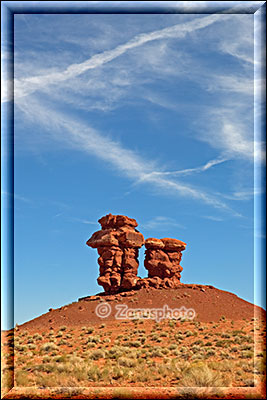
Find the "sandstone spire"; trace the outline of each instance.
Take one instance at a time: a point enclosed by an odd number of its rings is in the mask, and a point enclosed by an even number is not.
[[[136,228],[138,224],[136,220],[122,215],[116,215],[108,214],[97,221],[101,224],[101,230],[94,233],[91,238],[87,241],[87,245],[97,249],[99,255],[98,262],[100,266],[100,275],[98,279],[99,285],[103,286],[105,291],[110,293],[125,289],[130,289],[136,286],[137,281],[138,259],[138,250],[144,243],[144,237]]]
[[[186,243],[176,239],[166,238],[161,239],[149,238],[145,242],[145,246],[146,248],[144,265],[148,272],[148,280],[152,286],[159,287],[159,286],[175,288],[180,284],[181,273],[183,269],[180,264],[182,256],[182,252],[186,247]]]

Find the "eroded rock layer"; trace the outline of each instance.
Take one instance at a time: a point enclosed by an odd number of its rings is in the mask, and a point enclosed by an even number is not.
[[[138,282],[138,286],[145,287],[151,286],[154,287],[163,287],[176,288],[180,283],[181,273],[183,269],[180,263],[182,256],[182,251],[186,249],[186,244],[180,240],[168,238],[159,239],[153,238],[148,238],[145,242],[146,251],[144,264],[146,269],[148,270],[148,278],[143,279],[142,282]]]
[[[91,238],[87,241],[87,245],[93,248],[97,248],[99,256],[98,261],[100,268],[100,275],[97,281],[99,285],[103,286],[105,292],[112,293],[127,289],[126,290],[134,288],[139,278],[137,276],[138,264],[138,250],[144,243],[144,237],[136,228],[138,225],[136,220],[122,215],[116,215],[108,214],[97,221],[101,224],[101,230],[94,233]]]

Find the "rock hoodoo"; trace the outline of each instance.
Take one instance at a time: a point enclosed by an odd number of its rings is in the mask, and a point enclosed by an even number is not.
[[[138,279],[137,275],[138,265],[138,250],[144,243],[144,237],[136,228],[138,225],[136,220],[122,215],[116,215],[108,214],[97,221],[101,224],[101,230],[94,233],[91,238],[87,241],[87,245],[93,248],[97,248],[99,256],[98,261],[100,268],[100,275],[97,281],[99,285],[103,286],[105,292],[111,293],[135,287]]]
[[[147,280],[150,286],[159,287],[167,287],[174,288],[181,283],[180,282],[181,273],[183,269],[180,264],[182,256],[182,251],[186,249],[186,244],[180,240],[168,238],[159,239],[153,238],[149,238],[145,241],[146,253],[144,264],[148,272],[148,278]]]
[[[144,241],[144,237],[136,228],[138,225],[136,220],[122,215],[115,215],[109,214],[98,220],[102,229],[94,233],[87,242],[87,245],[97,249],[99,255],[98,262],[100,266],[100,275],[97,280],[107,293],[116,293],[124,290],[139,289],[142,287],[167,288],[176,288],[180,283],[181,272],[183,269],[180,264],[182,252],[186,248],[186,244],[180,240],[168,238],[159,239],[153,238],[149,238]],[[148,272],[148,278],[141,279],[137,276],[137,272],[139,264],[138,259],[138,253],[139,249],[145,243],[146,248],[144,265]]]

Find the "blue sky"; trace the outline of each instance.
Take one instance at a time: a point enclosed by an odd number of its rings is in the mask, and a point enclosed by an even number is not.
[[[54,308],[70,303],[81,297],[103,291],[96,281],[98,275],[97,252],[87,247],[85,242],[99,227],[97,220],[108,213],[123,214],[136,219],[145,237],[175,237],[189,244],[182,258],[182,282],[210,284],[232,293],[254,303],[254,199],[264,195],[260,186],[254,184],[254,166],[263,167],[263,149],[261,141],[254,137],[254,115],[259,111],[254,104],[254,88],[261,84],[254,76],[254,14],[117,14],[113,15],[67,14],[16,14],[14,27],[15,51],[15,323],[22,323]],[[140,250],[139,276],[147,276],[143,265],[144,249]],[[3,196],[13,196],[4,189]],[[259,239],[263,233],[255,232]]]

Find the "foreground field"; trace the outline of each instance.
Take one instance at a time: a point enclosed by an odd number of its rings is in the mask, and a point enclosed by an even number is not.
[[[143,289],[110,295],[103,293],[82,298],[78,301],[48,312],[15,328],[13,332],[3,332],[2,351],[3,387],[5,398],[101,398],[105,399],[126,398],[154,399],[158,398],[265,398],[265,311],[231,293],[223,291],[207,285],[182,284],[176,289]],[[163,309],[166,305],[172,310],[183,308],[195,310],[194,320],[187,320],[184,316],[179,319],[163,319],[159,322],[149,319],[137,319],[135,312],[139,309]],[[134,319],[117,320],[116,312],[122,306],[134,310]],[[102,311],[110,310],[103,320],[99,315],[100,306]]]
[[[103,323],[95,326],[73,327],[62,326],[57,329],[50,329],[42,331],[19,329],[14,331],[14,383],[16,387],[34,387],[38,388],[55,387],[143,387],[251,387],[265,381],[265,355],[264,351],[265,327],[254,320],[230,321],[223,318],[217,323],[207,323],[167,320],[158,323],[150,320],[140,320]],[[13,357],[12,353],[13,343],[12,333],[8,333],[3,340],[4,385],[7,386],[12,377]]]

